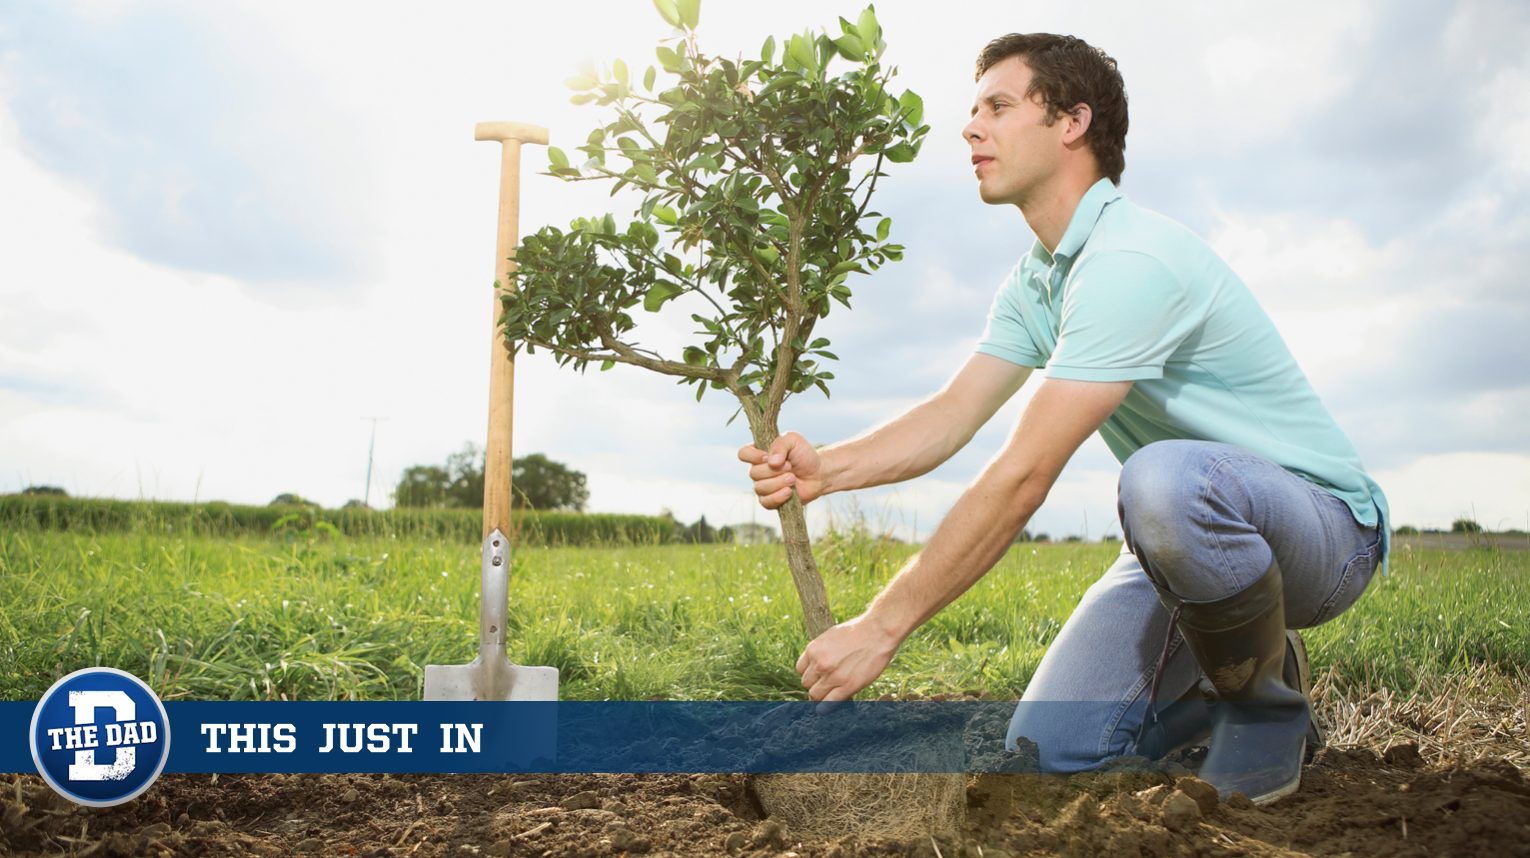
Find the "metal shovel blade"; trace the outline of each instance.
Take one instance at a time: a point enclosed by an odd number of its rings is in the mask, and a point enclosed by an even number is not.
[[[426,665],[424,677],[424,701],[558,701],[558,668],[518,666],[509,661],[505,650],[505,629],[508,613],[508,539],[496,528],[484,542],[481,583],[480,636],[479,655],[467,665]]]

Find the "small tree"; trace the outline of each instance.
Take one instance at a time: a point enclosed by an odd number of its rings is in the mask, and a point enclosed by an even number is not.
[[[448,455],[445,466],[415,465],[405,470],[395,491],[395,505],[402,507],[460,508],[482,508],[484,501],[485,471],[485,451],[468,441],[460,452]],[[515,490],[514,505],[517,509],[582,512],[589,498],[585,474],[537,453],[512,460],[512,479]]]
[[[512,483],[515,494],[513,501],[514,507],[548,511],[583,512],[590,496],[586,484],[586,475],[561,463],[550,460],[543,454],[537,453],[513,460]]]
[[[593,360],[604,370],[622,362],[672,376],[695,387],[698,401],[711,388],[736,396],[757,447],[765,450],[778,436],[779,412],[786,397],[816,387],[828,395],[829,340],[813,333],[835,302],[850,307],[849,277],[901,258],[902,247],[888,242],[891,221],[868,209],[884,163],[912,161],[924,140],[921,99],[911,91],[895,97],[887,87],[896,70],[881,64],[886,47],[872,7],[853,22],[840,18],[840,37],[805,32],[784,40],[779,56],[775,37],[766,39],[758,61],[704,56],[697,46],[699,0],[654,0],[663,18],[681,32],[678,42],[656,48],[667,86],[657,86],[658,68],[648,67],[640,88],[619,59],[605,71],[590,69],[569,81],[575,103],[611,107],[615,115],[579,148],[589,159],[576,168],[559,148],[548,150],[553,174],[571,181],[607,181],[637,191],[643,199],[625,230],[610,216],[576,220],[568,233],[545,227],[517,248],[516,291],[505,293],[503,323],[512,348],[548,349],[559,363],[583,370]],[[821,577],[813,560],[802,505],[795,496],[779,510],[788,560],[803,606],[807,632],[814,638],[833,623]],[[699,339],[668,358],[641,346],[634,335],[636,309],[655,314],[679,297],[689,295]],[[827,68],[837,57],[850,66],[836,77]]]
[[[461,451],[448,456],[445,469],[448,476],[448,484],[444,492],[446,505],[450,507],[482,509],[484,502],[485,472],[485,451],[468,441]]]
[[[450,476],[444,467],[429,465],[416,465],[408,468],[403,472],[394,493],[394,504],[399,507],[412,507],[439,508],[445,506],[446,490],[450,484]]]

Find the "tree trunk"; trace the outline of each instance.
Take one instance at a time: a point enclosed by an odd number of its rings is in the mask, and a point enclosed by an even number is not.
[[[778,510],[789,568],[802,606],[805,629],[810,640],[815,639],[834,624],[824,582],[812,553],[803,504],[794,490],[791,499]],[[780,434],[774,422],[762,412],[752,395],[737,395],[750,425],[755,445],[758,449],[767,450]]]
[[[815,639],[834,624],[823,579],[813,556],[802,503],[794,491],[793,496],[778,511],[790,570],[802,605],[804,622],[809,639]]]

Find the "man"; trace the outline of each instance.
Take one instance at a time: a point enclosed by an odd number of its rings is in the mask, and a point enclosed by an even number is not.
[[[978,58],[973,118],[964,130],[983,202],[1019,206],[1037,241],[999,290],[975,356],[934,396],[862,436],[817,450],[794,432],[782,436],[767,451],[741,449],[763,506],[774,509],[796,492],[805,503],[826,494],[912,479],[938,466],[962,447],[1038,367],[1046,374],[1005,445],[958,501],[930,540],[861,615],[832,628],[810,644],[796,666],[812,701],[844,701],[877,679],[907,635],[970,587],[1003,555],[1081,443],[1097,430],[1120,461],[1119,507],[1126,551],[1087,593],[1046,654],[1015,713],[1008,741],[1024,735],[1038,743],[1045,771],[1084,771],[1111,757],[1135,752],[1158,755],[1210,728],[1210,752],[1200,772],[1226,797],[1238,791],[1261,803],[1297,789],[1311,706],[1287,671],[1287,630],[1325,623],[1355,602],[1386,554],[1386,500],[1242,281],[1199,238],[1177,224],[1133,205],[1115,189],[1123,167],[1128,102],[1115,61],[1077,38],[1015,33],[991,42]],[[1191,694],[1204,673],[1209,708]],[[1186,699],[1178,714],[1155,703]]]

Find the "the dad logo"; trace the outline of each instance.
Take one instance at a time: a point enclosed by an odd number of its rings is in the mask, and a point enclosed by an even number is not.
[[[56,682],[40,700],[33,716],[30,734],[32,757],[41,776],[61,795],[77,803],[93,806],[111,806],[130,800],[145,791],[159,775],[168,759],[169,737],[168,720],[158,696],[138,678],[120,670],[98,667],[76,671]]]

